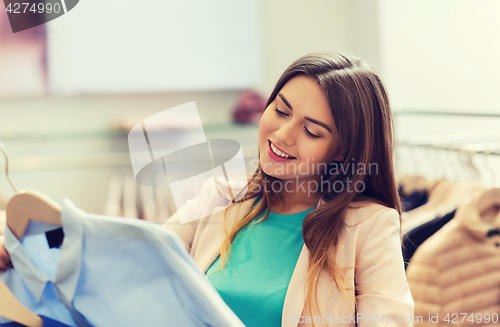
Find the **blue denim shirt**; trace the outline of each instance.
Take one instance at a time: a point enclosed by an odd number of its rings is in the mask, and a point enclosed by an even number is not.
[[[19,301],[33,312],[72,326],[244,326],[226,304],[196,265],[175,233],[156,224],[138,220],[89,214],[76,207],[69,199],[62,201],[61,219],[64,238],[60,248],[49,248],[44,232],[60,227],[34,221],[30,222],[25,234],[20,242],[7,227],[5,233],[5,246],[15,267],[0,275],[0,279],[8,286]]]
[[[43,323],[43,327],[69,327],[68,325],[64,324],[63,324],[59,322],[43,316],[41,316]],[[18,323],[12,322],[10,323],[0,324],[0,327],[22,327],[25,326]]]

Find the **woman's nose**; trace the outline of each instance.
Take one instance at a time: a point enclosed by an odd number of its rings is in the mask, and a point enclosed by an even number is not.
[[[293,145],[294,143],[294,128],[292,123],[288,122],[284,124],[275,132],[275,134],[278,142],[280,142],[289,146]]]

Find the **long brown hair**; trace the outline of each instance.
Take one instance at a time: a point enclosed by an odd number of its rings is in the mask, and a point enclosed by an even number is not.
[[[344,281],[343,267],[337,267],[335,260],[339,243],[343,230],[346,226],[345,219],[346,210],[352,201],[368,197],[379,203],[397,210],[401,215],[401,207],[393,170],[393,152],[394,148],[392,115],[386,90],[380,78],[372,68],[359,59],[350,55],[330,52],[321,52],[306,55],[298,59],[288,67],[279,79],[267,103],[266,108],[274,101],[278,93],[289,80],[298,75],[304,75],[314,79],[320,85],[328,99],[334,121],[339,134],[344,159],[341,165],[356,164],[356,169],[348,169],[325,175],[323,182],[331,186],[339,180],[344,186],[349,179],[353,185],[364,185],[363,190],[338,192],[331,188],[325,187],[320,197],[325,202],[306,216],[303,222],[303,239],[310,253],[309,271],[307,282],[309,312],[312,316],[312,307],[310,299],[314,298],[317,309],[317,287],[321,270],[325,269],[332,277],[341,293],[346,296]],[[269,191],[264,185],[278,180],[264,173],[260,166],[253,175],[246,194],[239,202],[256,197],[262,198],[244,218],[235,224],[231,231],[226,231],[226,238],[221,249],[221,268],[227,263],[231,248],[231,243],[241,229],[264,211],[265,215],[259,222],[266,218],[272,205],[277,201],[282,201],[281,195]],[[376,172],[367,173],[368,168],[376,167]],[[364,166],[365,171],[357,169]]]

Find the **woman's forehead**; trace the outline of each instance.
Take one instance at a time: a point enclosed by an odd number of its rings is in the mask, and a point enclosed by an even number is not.
[[[282,103],[288,107],[293,111],[299,114],[311,116],[312,115],[319,119],[321,118],[328,124],[333,123],[333,120],[328,100],[322,88],[315,80],[310,77],[302,75],[294,77],[288,81],[278,93],[276,98],[278,102]]]

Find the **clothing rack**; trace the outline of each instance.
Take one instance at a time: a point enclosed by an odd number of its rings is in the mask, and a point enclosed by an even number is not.
[[[47,156],[43,156],[15,158],[10,159],[11,163],[10,171],[44,170],[71,169],[99,168],[114,167],[131,167],[130,154],[127,152],[118,152],[116,153],[108,153],[81,155]],[[244,158],[253,158],[257,152],[257,145],[241,145]]]
[[[468,117],[487,117],[500,118],[500,114],[490,113],[474,113],[470,112],[446,111],[429,111],[409,110],[400,110],[392,112],[394,116],[415,115],[447,116]]]
[[[500,156],[500,145],[495,149],[474,149],[474,145],[489,144],[487,143],[461,143],[449,144],[427,143],[414,143],[410,141],[406,141],[404,142],[398,142],[397,145],[400,146],[420,148],[437,149],[437,150],[452,151],[456,152],[470,155],[475,154],[487,155],[496,156]]]
[[[458,134],[435,137],[416,138],[404,141],[398,141],[397,146],[434,149],[448,151],[452,151],[468,155],[477,154],[485,155],[500,156],[500,133],[487,133],[465,134]],[[408,110],[401,110],[393,112],[394,116],[398,118],[411,115],[422,116],[449,116],[469,118],[469,117],[486,118],[500,118],[500,114],[490,113],[480,113],[449,111],[430,111]]]
[[[11,171],[49,170],[68,169],[105,168],[131,167],[130,154],[128,150],[128,133],[110,128],[103,129],[57,132],[18,132],[0,131],[0,141],[9,149],[21,145],[26,147],[25,143],[35,143],[44,141],[50,144],[61,141],[73,141],[83,143],[89,141],[96,145],[96,149],[101,153],[90,153],[44,156],[10,157]],[[214,122],[205,125],[204,128],[207,138],[211,139],[224,138],[228,135],[236,134],[236,140],[240,142],[244,158],[252,159],[257,157],[257,142],[245,142],[247,135],[256,135],[258,125],[254,124],[242,125],[225,122]],[[114,152],[102,152],[112,148]]]

